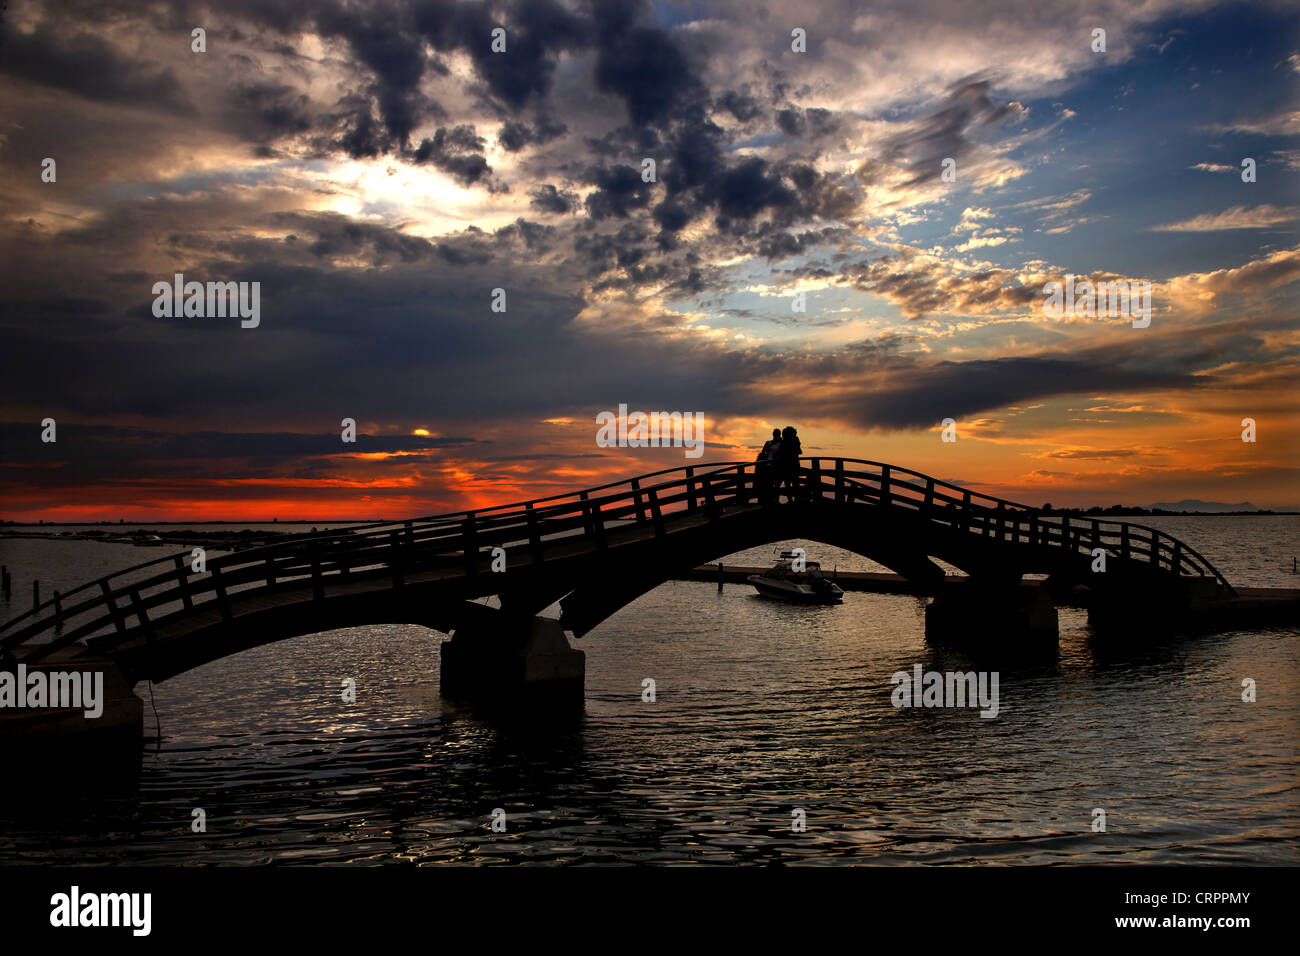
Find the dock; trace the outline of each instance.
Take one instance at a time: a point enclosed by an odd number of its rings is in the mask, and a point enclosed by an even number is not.
[[[1300,624],[1300,588],[1236,587],[1236,596],[1198,610],[1198,617],[1214,630],[1248,627]],[[903,576],[896,573],[830,570],[823,567],[823,573],[846,591],[921,595],[927,593]],[[712,564],[698,566],[676,578],[682,580],[746,584],[748,576],[765,573],[771,567]],[[1053,593],[1053,602],[1059,606],[1089,609],[1096,594],[1084,586],[1076,586]],[[945,575],[942,587],[959,586],[969,582],[967,575]],[[1030,579],[1022,582],[1022,587],[1029,591],[1044,586],[1044,580]]]

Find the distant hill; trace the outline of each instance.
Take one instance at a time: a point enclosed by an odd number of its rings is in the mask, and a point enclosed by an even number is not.
[[[1180,501],[1157,503],[1147,506],[1152,510],[1191,512],[1246,512],[1263,510],[1249,502],[1233,503],[1228,503],[1195,499],[1185,499]]]

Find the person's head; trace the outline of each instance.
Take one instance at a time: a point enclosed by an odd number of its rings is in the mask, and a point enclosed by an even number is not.
[[[779,440],[781,437],[781,430],[778,428],[773,428],[772,435],[772,440]]]
[[[795,437],[797,433],[793,426],[786,426],[782,433],[782,437],[787,439]]]

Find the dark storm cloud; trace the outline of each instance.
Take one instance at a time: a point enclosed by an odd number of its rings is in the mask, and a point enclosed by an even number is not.
[[[11,482],[28,482],[50,489],[134,484],[145,469],[152,483],[170,480],[202,480],[227,471],[242,480],[279,477],[302,479],[325,478],[335,473],[337,456],[380,453],[395,457],[367,460],[371,468],[433,459],[446,451],[463,453],[492,444],[467,437],[356,434],[356,442],[343,443],[340,432],[317,434],[285,432],[176,432],[60,421],[57,443],[41,443],[39,426],[24,422],[0,422],[0,458],[9,464],[4,477]]]
[[[191,20],[225,24],[209,30],[213,50],[217,39],[277,31],[285,40],[264,39],[264,49],[292,53],[297,35],[306,31],[345,42],[362,81],[349,90],[332,111],[321,111],[311,139],[354,158],[407,153],[411,133],[423,122],[444,116],[443,108],[420,93],[419,85],[424,76],[448,74],[437,54],[465,53],[492,104],[508,116],[502,139],[510,150],[548,142],[564,132],[564,123],[542,114],[530,127],[508,115],[544,98],[551,88],[556,65],[562,53],[594,49],[605,58],[611,91],[627,99],[629,111],[639,116],[653,103],[653,94],[620,73],[605,51],[613,49],[639,63],[660,63],[665,70],[678,66],[680,54],[663,31],[644,29],[634,35],[615,28],[647,14],[649,7],[639,2],[601,0],[572,11],[554,0],[516,0],[500,5],[463,0],[387,0],[362,5],[335,0],[265,3],[254,0],[232,0],[163,11],[153,26],[188,33]],[[133,102],[176,111],[193,112],[173,71],[130,57],[91,32],[67,35],[58,20],[47,16],[30,36],[8,28],[4,34],[0,70],[94,99]],[[309,112],[277,93],[275,102],[257,102],[272,91],[253,86],[251,108],[265,110],[265,126],[283,136],[297,135]],[[126,14],[112,4],[78,3],[78,16],[89,28],[121,20]],[[506,53],[492,52],[493,29],[506,29]],[[674,87],[688,80],[665,77]],[[459,163],[461,176],[470,174],[468,165]],[[241,70],[256,69],[258,64],[245,62]]]
[[[385,265],[398,261],[411,263],[428,258],[436,252],[436,245],[428,240],[408,235],[381,224],[360,222],[338,214],[277,213],[269,217],[269,222],[278,228],[288,231],[285,242],[288,247],[304,249],[317,259],[338,256],[364,256],[377,265]],[[266,257],[268,252],[263,242],[253,242],[240,258],[252,258],[254,254]]]
[[[560,192],[554,184],[542,184],[530,192],[531,200],[530,205],[544,212],[559,214],[568,213],[573,207],[577,198],[574,194],[566,192]]]
[[[632,121],[639,125],[660,124],[685,103],[702,96],[702,90],[683,53],[666,32],[657,28],[633,28],[625,33],[607,34],[596,64],[595,79],[600,89],[619,95],[624,100]]]
[[[712,194],[704,194],[715,203],[721,216],[728,218],[751,219],[765,209],[789,207],[795,203],[796,195],[771,168],[769,163],[757,156],[742,161],[718,177],[712,184]]]
[[[26,34],[15,29],[10,21],[0,27],[0,72],[70,92],[94,100],[133,104],[146,101],[154,108],[181,114],[193,113],[194,107],[184,95],[178,79],[170,69],[160,68],[144,58],[128,58],[100,38],[90,34],[49,29]]]
[[[667,196],[652,208],[653,219],[661,230],[656,243],[663,248],[673,248],[672,236],[700,216],[712,213],[717,227],[734,239],[748,236],[767,227],[754,221],[767,216],[781,228],[815,217],[838,218],[852,214],[860,202],[853,192],[838,183],[836,177],[820,173],[806,162],[773,162],[758,156],[731,156],[727,150],[728,135],[711,121],[690,113],[668,129],[664,147],[656,152],[667,156],[658,173]],[[626,174],[617,185],[598,183],[600,190],[587,199],[589,209],[607,214],[626,212],[629,205],[622,196],[634,185]],[[768,243],[759,252],[770,257],[777,249]]]
[[[389,134],[398,145],[404,146],[417,120],[411,99],[425,68],[425,54],[423,44],[410,28],[410,16],[404,5],[394,2],[381,2],[362,7],[326,4],[316,14],[316,25],[322,35],[346,38],[358,60],[372,71],[376,80],[374,95]]]
[[[587,180],[597,187],[586,199],[586,205],[589,215],[596,220],[611,218],[626,218],[632,210],[647,207],[651,197],[651,185],[644,182],[639,171],[627,165],[619,165],[608,168],[593,168],[588,171]]]
[[[57,296],[27,300],[14,299],[0,300],[0,314],[23,320],[39,322],[44,315],[56,314],[87,317],[100,316],[110,312],[112,307],[110,303],[105,300]]]
[[[825,109],[817,108],[808,109],[790,108],[776,111],[776,125],[788,136],[814,139],[830,135],[839,130],[840,123],[833,113]]]
[[[759,239],[757,248],[759,253],[765,258],[772,261],[805,254],[819,246],[841,239],[848,235],[848,231],[840,228],[828,228],[820,230],[808,230],[797,234],[773,229]]]
[[[591,53],[589,79],[623,104],[632,126],[613,130],[601,144],[612,160],[571,177],[597,187],[584,201],[592,219],[622,219],[644,210],[651,213],[659,234],[644,239],[655,247],[622,260],[673,248],[673,236],[702,214],[715,214],[718,227],[737,237],[746,235],[754,218],[771,212],[787,225],[804,216],[844,214],[855,206],[851,198],[808,168],[808,183],[761,158],[728,156],[729,136],[707,118],[712,110],[749,120],[759,117],[758,101],[747,92],[728,90],[713,104],[693,62],[670,31],[646,23],[649,5],[621,0],[598,0],[569,10],[553,2],[517,2],[498,9],[465,0],[391,0],[362,6],[322,0],[289,6],[238,1],[222,7],[223,21],[282,32],[289,40],[305,29],[345,42],[363,79],[332,105],[311,104],[304,93],[279,80],[239,81],[228,92],[230,128],[254,143],[259,157],[283,157],[277,141],[301,137],[318,155],[334,151],[359,160],[394,154],[415,165],[428,163],[450,174],[460,185],[502,190],[487,159],[485,141],[470,124],[445,125],[413,145],[409,137],[419,123],[446,116],[443,108],[419,91],[421,78],[445,71],[436,54],[459,51],[469,55],[479,81],[503,116],[496,140],[508,153],[545,145],[564,135],[568,126],[541,104],[551,87],[555,64],[562,53]],[[660,157],[663,199],[626,162],[628,152]],[[573,201],[557,182],[554,193],[533,191],[534,208],[557,214],[573,209]],[[826,110],[787,110],[817,136],[837,123]],[[491,52],[491,31],[502,24],[507,31],[505,55]],[[514,115],[528,105],[533,116]],[[87,15],[102,8],[89,3]]]
[[[272,139],[304,133],[312,128],[314,120],[307,95],[286,84],[267,82],[251,82],[233,86],[228,94],[228,102],[237,119],[250,121],[247,136],[252,139],[264,135]]]
[[[514,120],[506,121],[498,134],[498,141],[507,151],[516,152],[531,144],[545,144],[561,136],[568,131],[564,123],[549,117],[540,117],[533,126]]]
[[[435,58],[437,53],[467,53],[491,97],[507,112],[514,112],[549,92],[557,60],[563,51],[584,49],[592,40],[591,22],[552,0],[521,0],[501,6],[453,0],[393,0],[364,6],[326,2],[316,5],[308,19],[322,35],[345,39],[358,60],[373,75],[374,83],[364,91],[385,129],[381,138],[368,129],[367,114],[357,114],[353,137],[340,143],[353,156],[405,150],[411,133],[420,122],[440,115],[442,107],[425,101],[417,89],[426,71],[445,75],[448,69]],[[544,143],[563,132],[563,124],[543,119],[534,127],[508,123],[501,137],[509,149],[516,150],[529,142]],[[282,29],[302,23],[274,9],[266,16],[268,24]],[[505,29],[505,52],[492,51],[493,30]],[[459,176],[481,177],[472,174],[473,161],[456,161]],[[254,20],[265,16],[255,6],[245,11]],[[426,42],[436,55],[426,54]],[[368,151],[356,153],[357,143]]]
[[[597,234],[589,236],[578,236],[574,241],[575,253],[590,266],[589,275],[598,276],[613,269],[633,267],[649,253],[644,244],[649,234],[642,226],[629,223],[613,234]],[[618,283],[619,279],[609,281]]]
[[[777,111],[776,116],[776,123],[787,136],[799,136],[803,134],[804,124],[801,113],[796,110],[788,109]]]
[[[859,200],[850,192],[805,164],[771,163],[759,157],[742,157],[730,162],[719,145],[716,127],[682,127],[680,140],[672,148],[660,178],[668,195],[651,207],[655,189],[642,182],[638,171],[624,165],[587,172],[586,179],[597,187],[585,200],[591,219],[625,218],[648,208],[659,235],[646,234],[623,238],[654,242],[643,254],[673,250],[676,244],[673,237],[695,219],[712,214],[714,225],[728,237],[729,249],[775,258],[792,253],[790,240],[772,236],[774,231],[816,216],[834,218],[854,212]]]
[[[548,250],[553,244],[553,240],[557,231],[555,227],[531,222],[521,217],[513,223],[498,230],[495,235],[500,238],[508,238],[519,237],[530,252],[540,252]]]
[[[376,157],[391,150],[393,145],[392,138],[373,114],[370,100],[353,93],[340,100],[339,109],[333,119],[337,132],[330,140],[315,139],[322,149],[334,148],[340,150],[348,156],[355,159]]]
[[[637,22],[647,16],[651,8],[638,0],[595,0],[572,11],[554,0],[519,0],[499,7],[459,0],[393,0],[362,7],[329,2],[306,4],[296,16],[276,6],[239,5],[241,16],[285,32],[311,25],[320,35],[345,39],[359,64],[371,75],[373,83],[352,93],[366,97],[367,109],[349,109],[352,121],[337,144],[354,157],[406,149],[413,128],[441,108],[422,102],[417,88],[426,71],[445,72],[445,68],[426,54],[425,43],[436,53],[466,53],[493,104],[506,115],[499,139],[505,149],[515,152],[529,144],[543,144],[564,133],[565,123],[541,113],[531,126],[511,114],[545,98],[551,89],[558,58],[565,53],[594,51],[593,79],[599,88],[621,100],[635,126],[660,125],[692,105],[697,109],[708,102],[705,90],[681,48],[667,30]],[[492,51],[492,31],[505,29],[505,52]],[[371,128],[375,122],[383,124],[382,136]],[[739,98],[730,105],[741,109]]]
[[[311,23],[322,35],[344,39],[374,82],[351,92],[351,98],[336,115],[333,143],[348,155],[361,158],[406,151],[411,133],[421,121],[440,116],[442,107],[425,101],[417,88],[425,71],[446,71],[425,53],[424,42],[436,53],[463,52],[469,56],[494,108],[504,115],[498,142],[510,152],[552,141],[566,131],[566,124],[543,111],[529,124],[516,114],[532,103],[541,103],[551,90],[556,65],[562,53],[594,51],[593,79],[599,88],[621,99],[634,126],[662,125],[693,103],[697,110],[708,101],[704,88],[671,34],[658,27],[635,24],[649,12],[649,5],[631,0],[596,0],[572,11],[553,0],[517,0],[500,8],[461,0],[394,0],[362,7],[321,2],[296,19],[275,8],[264,13],[255,6],[242,8],[243,15],[283,30]],[[471,159],[454,159],[455,172],[463,183],[483,179],[482,165]],[[492,51],[492,30],[505,28],[505,53]]]
[[[424,139],[414,153],[412,159],[417,164],[428,162],[452,175],[454,179],[462,185],[469,186],[491,175],[491,170],[483,154],[486,145],[484,140],[475,133],[474,126],[460,125],[451,129],[439,128],[433,138]]]
[[[723,131],[713,123],[700,122],[680,131],[670,144],[670,161],[662,178],[668,188],[670,197],[708,184],[721,174],[725,167],[724,151],[725,141]]]
[[[590,41],[590,23],[552,0],[520,0],[512,6],[503,22],[493,21],[485,7],[451,18],[451,22],[472,23],[472,30],[459,37],[459,45],[468,52],[493,93],[509,107],[517,109],[533,98],[542,96],[549,90],[559,53],[565,50],[582,48]],[[507,55],[492,52],[488,41],[492,28],[497,26],[507,28]],[[438,24],[425,33],[438,47],[435,37],[444,36]],[[426,17],[420,21],[426,24],[437,22]]]
[[[319,434],[284,432],[229,432],[201,431],[177,433],[141,428],[59,423],[56,447],[44,450],[40,460],[64,460],[64,456],[85,461],[108,461],[145,457],[171,459],[201,459],[290,460],[305,457],[360,453],[388,453],[456,448],[485,443],[469,437],[366,434],[359,429],[354,443],[342,443],[341,431]],[[0,422],[0,457],[7,461],[30,460],[33,434],[39,443],[40,426],[23,422]]]
[[[1192,374],[1126,363],[1118,353],[1098,352],[1084,358],[1061,358],[1050,356],[1011,357],[963,362],[944,362],[919,370],[915,377],[901,376],[894,380],[894,387],[864,394],[844,409],[860,427],[875,425],[890,428],[912,428],[936,425],[945,417],[959,418],[1026,401],[1078,393],[1156,389],[1195,389],[1212,384]],[[841,407],[850,394],[834,400]]]
[[[739,93],[734,90],[726,90],[716,101],[716,105],[730,113],[739,123],[746,124],[762,114],[762,108],[758,101],[751,96]]]

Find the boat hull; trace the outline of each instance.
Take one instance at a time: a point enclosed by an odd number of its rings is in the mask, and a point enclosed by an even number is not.
[[[844,593],[837,588],[832,591],[802,591],[790,586],[778,583],[758,575],[752,575],[746,580],[753,585],[760,596],[789,603],[810,605],[815,604],[840,604]]]

